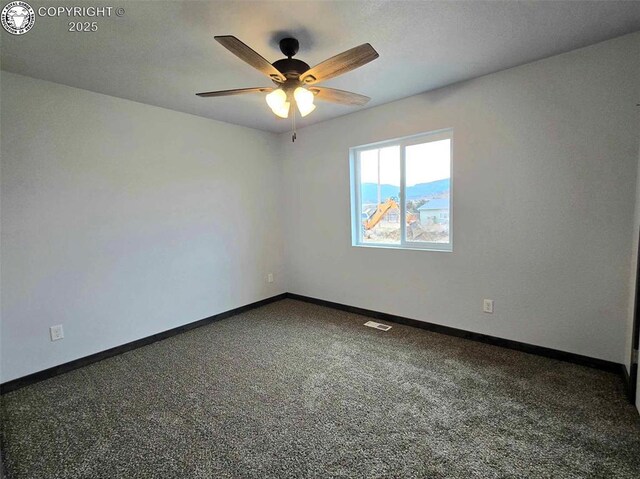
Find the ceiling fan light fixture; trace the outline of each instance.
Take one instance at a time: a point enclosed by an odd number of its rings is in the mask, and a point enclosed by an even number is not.
[[[266,95],[266,102],[273,112],[273,113],[282,118],[287,118],[289,113],[290,107],[290,102],[287,101],[287,95],[285,91],[279,88]]]
[[[294,92],[294,97],[299,110],[302,117],[306,116],[310,113],[315,110],[316,107],[313,103],[314,98],[314,94],[310,91],[301,87],[297,87]]]
[[[272,109],[273,113],[279,117],[284,119],[288,118],[290,109],[290,104],[289,102],[285,102],[282,106],[275,109]]]

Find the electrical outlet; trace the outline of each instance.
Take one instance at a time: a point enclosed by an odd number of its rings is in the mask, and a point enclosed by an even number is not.
[[[64,338],[63,326],[61,325],[58,325],[50,327],[50,333],[51,341],[56,341]]]
[[[483,311],[486,313],[493,313],[494,311],[494,301],[491,299],[484,299],[483,302]]]
[[[267,282],[272,283],[274,282],[274,278],[272,273],[269,273],[267,276]]]

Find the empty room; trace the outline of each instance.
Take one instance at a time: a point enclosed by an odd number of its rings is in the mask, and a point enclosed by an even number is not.
[[[7,0],[0,5],[0,475],[6,479],[173,478],[633,478],[640,478],[640,386],[638,376],[640,318],[640,1],[595,0],[121,1],[116,2]]]

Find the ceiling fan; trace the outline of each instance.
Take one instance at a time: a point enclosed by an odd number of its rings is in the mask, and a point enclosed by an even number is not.
[[[301,116],[305,117],[315,109],[314,98],[330,102],[358,106],[366,104],[370,99],[366,96],[346,91],[326,87],[314,86],[319,82],[330,79],[362,66],[380,56],[368,42],[327,59],[311,69],[307,63],[292,57],[298,52],[299,42],[294,38],[282,38],[279,43],[280,50],[287,57],[271,63],[234,36],[226,35],[214,37],[219,43],[242,60],[266,75],[275,83],[276,87],[257,87],[197,93],[199,97],[212,97],[234,95],[249,93],[267,93],[266,102],[276,116],[288,119],[292,104],[296,105]],[[293,113],[293,141],[295,141],[295,107]]]

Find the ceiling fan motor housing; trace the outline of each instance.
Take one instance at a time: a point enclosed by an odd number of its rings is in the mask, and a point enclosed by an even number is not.
[[[293,38],[282,38],[279,43],[280,49],[287,58],[275,61],[272,65],[285,76],[287,80],[298,80],[301,74],[310,69],[310,66],[306,63],[300,60],[292,58],[299,51],[299,43],[297,39]],[[292,82],[287,81],[288,85],[286,86],[291,86]]]
[[[301,74],[305,72],[310,69],[309,65],[303,61],[297,59],[289,58],[278,60],[272,64],[275,68],[281,72],[287,79],[293,79],[297,80]]]

